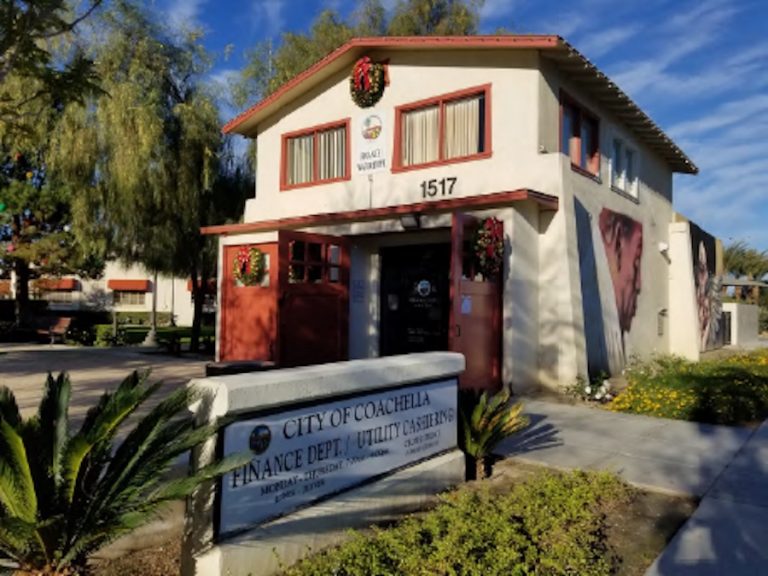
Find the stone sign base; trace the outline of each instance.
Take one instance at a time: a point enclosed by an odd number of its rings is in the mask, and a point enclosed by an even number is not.
[[[196,558],[196,573],[208,575],[247,576],[251,575],[268,576],[280,572],[281,568],[295,563],[309,554],[343,542],[350,528],[361,529],[377,523],[396,519],[404,514],[423,508],[434,500],[434,495],[462,482],[464,478],[464,455],[459,451],[453,451],[392,474],[378,481],[348,491],[327,501],[292,514],[226,541]]]

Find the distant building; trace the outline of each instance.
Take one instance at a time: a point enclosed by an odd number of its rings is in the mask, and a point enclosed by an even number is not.
[[[177,325],[191,325],[194,312],[190,280],[158,275],[156,286],[153,274],[138,265],[127,267],[117,262],[107,262],[102,279],[90,280],[72,276],[57,278],[42,277],[30,281],[30,299],[47,301],[49,310],[62,313],[73,310],[114,310],[129,318],[133,312],[144,319],[151,312],[153,291],[157,290],[157,312],[172,317]],[[15,295],[13,280],[0,280],[0,298],[13,299]],[[212,284],[210,293],[206,295],[205,312],[211,313],[215,311],[215,288]]]
[[[697,174],[696,165],[620,88],[563,39],[556,36],[508,36],[371,38],[351,40],[226,125],[223,131],[258,140],[256,196],[247,201],[243,223],[208,227],[203,232],[220,235],[217,357],[221,360],[265,359],[287,366],[433,350],[464,352],[468,364],[461,385],[494,388],[509,382],[518,389],[541,384],[554,387],[571,384],[580,375],[620,372],[630,356],[674,352],[693,357],[722,343],[716,285],[719,242],[673,210],[673,173]]]

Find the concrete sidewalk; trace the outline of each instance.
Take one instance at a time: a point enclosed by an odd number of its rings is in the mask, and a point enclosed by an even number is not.
[[[708,425],[609,412],[597,409],[530,400],[524,403],[532,425],[523,433],[507,440],[498,446],[496,452],[510,458],[556,467],[614,471],[631,483],[653,489],[675,492],[702,498],[700,506],[649,569],[647,576],[768,574],[768,422],[757,430]]]

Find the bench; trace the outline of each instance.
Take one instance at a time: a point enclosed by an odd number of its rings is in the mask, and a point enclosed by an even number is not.
[[[37,335],[49,339],[51,344],[55,343],[57,338],[63,342],[65,334],[69,328],[73,318],[67,317],[49,317],[47,318],[43,318],[38,322]]]

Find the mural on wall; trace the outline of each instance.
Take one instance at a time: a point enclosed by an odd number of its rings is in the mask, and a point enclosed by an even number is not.
[[[599,227],[604,246],[607,263],[614,290],[616,309],[621,336],[622,350],[624,349],[624,335],[629,332],[637,309],[637,303],[642,284],[641,273],[641,263],[643,248],[643,225],[626,215],[604,208],[599,215]]]
[[[716,239],[691,222],[690,231],[696,304],[700,334],[700,351],[722,347],[724,339],[724,332],[722,328],[722,306],[720,298],[720,280],[716,272]]]

